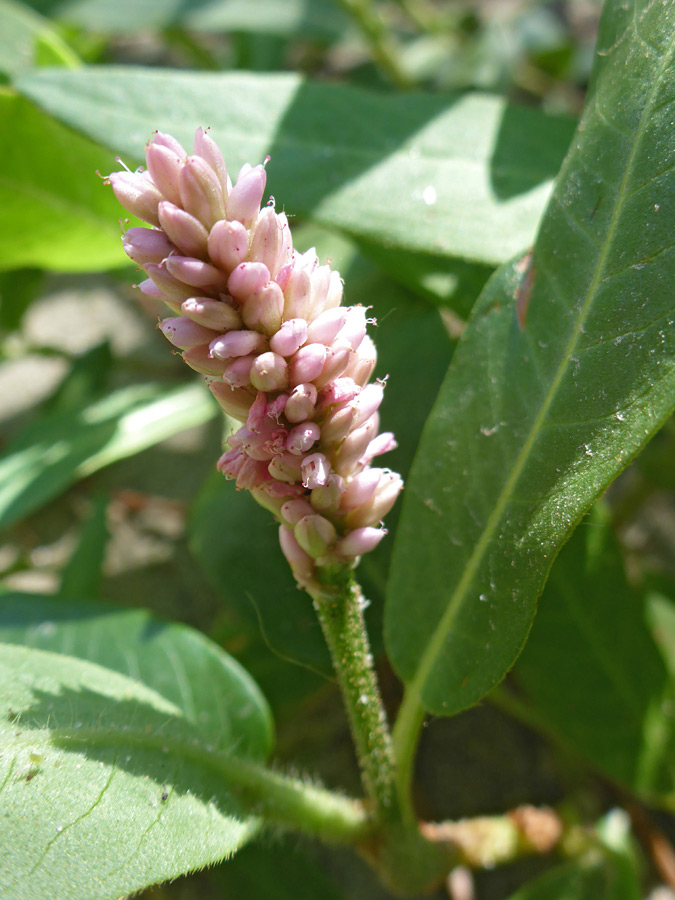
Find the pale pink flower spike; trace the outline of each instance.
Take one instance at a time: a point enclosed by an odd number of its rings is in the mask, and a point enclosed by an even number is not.
[[[269,205],[260,209],[266,183],[265,166],[244,165],[233,186],[222,155],[214,140],[201,128],[196,131],[193,155],[188,155],[175,138],[156,132],[146,148],[147,172],[113,172],[108,179],[121,205],[153,227],[129,229],[123,238],[124,250],[149,276],[139,287],[146,295],[164,301],[173,314],[159,326],[190,367],[204,375],[216,400],[228,415],[243,423],[217,464],[222,473],[248,491],[280,521],[280,545],[300,586],[315,586],[316,566],[356,562],[361,555],[375,548],[386,532],[380,520],[392,507],[403,485],[399,475],[387,469],[370,467],[371,459],[397,446],[391,433],[379,434],[379,408],[384,392],[383,383],[368,383],[376,364],[375,345],[366,334],[366,310],[363,306],[341,307],[343,284],[337,272],[320,265],[314,248],[302,254],[294,250],[287,217]]]

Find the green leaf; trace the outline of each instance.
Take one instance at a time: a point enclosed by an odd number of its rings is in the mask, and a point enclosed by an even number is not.
[[[108,499],[105,495],[96,495],[93,499],[91,512],[81,526],[78,544],[63,570],[59,590],[60,595],[76,599],[86,599],[100,596],[100,590],[103,574],[103,565],[108,535],[106,519]]]
[[[140,161],[150,132],[155,128],[172,133],[190,147],[196,125],[212,126],[211,134],[220,143],[233,174],[245,162],[255,162],[270,154],[268,189],[292,212],[390,246],[408,248],[437,255],[460,256],[492,265],[530,246],[546,200],[572,134],[571,121],[508,105],[499,98],[475,94],[458,97],[370,93],[347,86],[313,83],[292,74],[208,74],[107,67],[73,72],[30,73],[20,80],[20,90],[58,118],[120,152]]]
[[[667,418],[675,403],[675,315],[670,288],[675,268],[675,181],[670,175],[675,153],[675,133],[671,125],[675,7],[652,4],[646,11],[634,0],[622,33],[614,34],[613,15],[622,4],[610,1],[600,33],[595,87],[543,221],[532,263],[506,267],[488,283],[455,355],[434,410],[427,421],[406,493],[391,573],[386,638],[394,666],[408,686],[404,731],[419,715],[419,707],[449,715],[474,703],[502,679],[524,644],[551,561],[586,510]]]
[[[331,0],[270,0],[209,0],[195,4],[185,3],[180,0],[122,0],[113,6],[105,0],[32,0],[32,6],[47,15],[96,31],[123,34],[180,24],[193,31],[221,32],[246,31],[307,37],[332,38],[341,32],[346,24],[346,18]]]
[[[121,265],[125,260],[120,245],[120,207],[110,189],[102,186],[95,173],[98,168],[105,173],[115,167],[113,155],[66,128],[22,98],[0,89],[0,131],[7,136],[0,179],[0,269],[34,266],[60,271],[84,272]]]
[[[642,900],[643,894],[633,866],[618,854],[605,853],[592,854],[580,860],[556,868],[528,884],[509,897],[508,900],[592,900]]]
[[[0,679],[2,698],[0,781],[2,788],[3,845],[0,854],[0,887],[6,900],[64,900],[110,900],[229,856],[256,831],[256,822],[244,814],[228,783],[228,775],[248,753],[260,757],[268,747],[249,738],[266,724],[264,710],[243,674],[228,661],[218,673],[205,642],[197,652],[209,662],[201,667],[202,694],[211,693],[211,710],[220,705],[219,732],[189,715],[192,689],[200,689],[200,682],[183,682],[181,704],[173,703],[144,683],[86,661],[61,654],[6,644],[0,646]],[[163,667],[181,666],[177,648],[166,641]],[[178,667],[176,681],[185,673]]]
[[[656,644],[645,622],[645,603],[627,584],[620,552],[600,514],[596,512],[582,524],[555,563],[545,589],[531,634],[514,672],[517,680],[535,709],[537,719],[566,744],[570,745],[602,772],[653,803],[675,803],[675,731],[668,707],[673,685]]]
[[[24,268],[0,273],[0,331],[17,331],[20,327],[24,314],[37,295],[44,281],[44,273],[38,268]]]
[[[675,603],[672,598],[656,592],[649,592],[647,599],[647,619],[653,635],[670,675],[672,682],[673,691],[675,695]]]
[[[122,389],[77,411],[65,413],[58,410],[25,428],[15,439],[0,458],[0,529],[33,512],[57,496],[73,483],[116,461],[133,455],[181,431],[208,421],[217,411],[216,405],[202,384],[194,382],[174,389],[160,384],[148,384]]]
[[[39,15],[28,6],[13,0],[0,0],[0,18],[2,25],[0,32],[0,71],[13,78],[36,65],[64,66],[70,68],[75,68],[80,64],[76,55],[61,38],[50,22]]]
[[[186,626],[162,621],[143,609],[124,610],[97,603],[90,597],[86,602],[13,592],[0,595],[0,643],[21,645],[86,660],[140,682],[181,710],[181,715],[199,730],[200,738],[217,746],[227,746],[232,735],[244,754],[259,758],[266,756],[271,746],[272,726],[266,703],[252,679],[235,660],[200,633]]]

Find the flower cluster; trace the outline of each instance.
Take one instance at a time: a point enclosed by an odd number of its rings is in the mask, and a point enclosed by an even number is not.
[[[127,210],[150,224],[151,228],[130,228],[123,237],[124,250],[149,276],[139,287],[144,293],[165,303],[176,316],[160,321],[160,329],[192,368],[206,376],[211,391],[227,414],[243,423],[218,463],[219,469],[280,519],[280,544],[299,584],[309,586],[314,582],[316,565],[353,560],[377,545],[386,531],[377,525],[393,504],[403,485],[399,474],[371,466],[372,459],[396,446],[392,433],[378,433],[383,382],[368,383],[377,361],[374,343],[366,333],[367,316],[364,306],[341,307],[342,283],[338,273],[319,263],[314,249],[302,254],[294,250],[286,214],[276,212],[272,201],[261,209],[266,180],[265,166],[244,165],[232,186],[221,151],[201,127],[196,133],[192,156],[171,136],[156,132],[146,149],[147,170],[115,172],[108,177],[116,196]]]

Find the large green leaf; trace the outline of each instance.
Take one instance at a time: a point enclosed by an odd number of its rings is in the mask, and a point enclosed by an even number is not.
[[[0,0],[0,18],[3,27],[0,31],[0,72],[12,77],[36,65],[62,65],[73,68],[79,66],[79,60],[73,51],[63,41],[51,23],[36,13],[29,7],[15,0]]]
[[[122,610],[88,600],[79,601],[18,593],[0,594],[0,642],[21,645],[87,660],[141,682],[181,709],[181,714],[198,728],[200,737],[224,749],[234,741],[244,754],[258,757],[265,756],[270,748],[272,732],[267,706],[254,682],[235,660],[201,634],[186,626],[162,621],[144,610]]]
[[[269,750],[271,735],[268,710],[255,685],[241,668],[217,647],[189,628],[162,624],[142,611],[110,611],[17,595],[2,598],[0,633],[8,641],[26,640],[32,647],[0,644],[0,678],[2,701],[0,773],[3,839],[0,851],[0,887],[6,900],[110,900],[230,855],[255,832],[256,822],[243,814],[227,783],[238,760],[262,759]]]
[[[409,687],[400,738],[419,717],[419,707],[449,715],[475,702],[503,677],[525,641],[549,567],[559,549],[590,504],[650,438],[675,405],[675,310],[672,287],[675,264],[675,180],[671,177],[675,148],[672,118],[675,35],[675,6],[632,1],[625,19],[619,1],[608,3],[601,27],[594,89],[542,225],[532,263],[506,267],[488,283],[455,355],[435,407],[427,422],[406,493],[392,568],[386,638],[395,667]]]
[[[120,208],[111,192],[97,182],[95,170],[109,171],[114,165],[111,154],[57,122],[24,99],[0,88],[0,132],[4,135],[3,162],[0,174],[0,269],[35,266],[61,271],[86,272],[121,264],[124,260],[120,245]]]
[[[572,133],[571,121],[506,104],[502,99],[481,95],[452,96],[375,94],[344,86],[308,82],[293,74],[208,74],[109,67],[71,72],[31,72],[19,81],[20,90],[60,119],[131,158],[142,159],[144,145],[153,129],[167,130],[189,145],[197,125],[210,126],[232,170],[270,155],[269,188],[288,210],[387,244],[439,255],[460,256],[494,265],[529,247],[550,189],[550,179],[557,173]]]
[[[192,30],[214,32],[245,31],[289,35],[331,38],[343,31],[347,20],[339,8],[330,0],[257,0],[204,0],[198,3],[187,3],[183,0],[122,0],[114,5],[105,0],[32,0],[31,6],[45,14],[89,29],[114,33],[128,33],[180,24]]]
[[[620,554],[609,531],[597,514],[582,524],[553,566],[531,634],[514,672],[518,682],[535,709],[538,720],[567,744],[591,761],[600,771],[654,803],[675,804],[675,731],[669,705],[674,684],[645,621],[645,603],[628,585]]]
[[[114,462],[139,452],[178,432],[203,423],[215,415],[217,407],[201,383],[191,383],[177,388],[169,388],[160,384],[149,384],[122,389],[77,411],[70,412],[56,411],[31,424],[18,435],[0,459],[0,528],[5,527],[37,509],[58,495],[73,483]]]

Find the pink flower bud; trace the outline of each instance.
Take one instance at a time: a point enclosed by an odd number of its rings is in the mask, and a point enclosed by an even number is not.
[[[285,244],[283,237],[283,227],[282,223],[272,207],[266,207],[261,211],[252,237],[249,257],[265,264],[273,277],[282,265],[288,262],[290,247]]]
[[[345,525],[351,529],[376,524],[390,511],[403,487],[403,482],[398,474],[385,470],[374,470],[367,467],[362,474],[367,472],[378,471],[382,473],[372,496],[362,504],[349,512],[345,517]]]
[[[312,557],[316,559],[323,557],[336,539],[336,529],[329,520],[318,514],[306,515],[297,522],[293,530],[296,540],[302,549]]]
[[[358,385],[349,377],[340,377],[327,385],[321,391],[318,398],[317,409],[317,414],[323,414],[336,405],[343,405],[358,396],[360,389]]]
[[[312,310],[311,297],[311,283],[309,274],[302,268],[296,264],[293,268],[284,291],[285,303],[283,316],[284,320],[295,318],[308,319]]]
[[[291,386],[313,381],[321,372],[326,359],[327,349],[323,344],[314,343],[303,346],[295,353],[290,362],[289,373]]]
[[[249,328],[258,330],[269,336],[274,336],[280,327],[284,300],[281,290],[275,282],[270,281],[259,289],[250,294],[243,303],[241,312],[244,323]]]
[[[354,354],[354,350],[350,346],[349,342],[338,338],[327,350],[326,360],[319,376],[313,380],[319,390],[320,389],[336,380],[348,367]]]
[[[308,421],[300,425],[295,426],[289,433],[286,443],[286,447],[289,452],[299,455],[306,453],[319,439],[321,435],[321,431],[319,427],[316,423]]]
[[[265,349],[266,341],[263,335],[253,331],[241,330],[239,331],[232,331],[213,340],[210,345],[210,351],[212,356],[223,359],[239,357],[260,352]]]
[[[241,328],[241,318],[235,309],[224,301],[203,297],[191,297],[183,302],[181,309],[184,315],[207,328],[222,332],[233,330]]]
[[[330,446],[339,443],[347,436],[354,426],[356,415],[356,411],[352,403],[345,406],[341,406],[334,409],[326,416],[322,423],[321,427],[323,443]]]
[[[302,422],[313,416],[317,395],[316,387],[310,383],[304,383],[294,387],[287,399],[285,406],[284,413],[289,422],[296,423]]]
[[[386,529],[381,529],[370,527],[362,527],[350,532],[343,538],[337,542],[334,549],[336,554],[345,559],[353,559],[373,550],[387,533]]]
[[[175,346],[181,349],[186,350],[199,346],[208,344],[214,338],[214,332],[186,318],[180,317],[163,319],[159,324],[160,329],[166,338]]]
[[[336,336],[345,323],[347,316],[347,310],[344,308],[335,308],[324,311],[312,321],[307,330],[307,340],[311,343],[317,342],[330,346]]]
[[[168,256],[164,264],[170,273],[178,280],[194,288],[208,288],[216,292],[224,291],[227,284],[227,278],[222,271],[207,263],[194,257],[178,256]]]
[[[181,206],[181,199],[179,189],[179,178],[181,169],[183,165],[183,159],[174,150],[154,140],[146,146],[146,160],[149,172],[155,185],[165,198],[177,206]]]
[[[373,457],[395,450],[398,445],[392,432],[383,432],[373,439],[368,446],[362,460],[365,464],[369,464]]]
[[[199,346],[186,351],[182,355],[185,362],[194,370],[202,374],[212,376],[221,376],[229,362],[212,358],[209,354],[208,346]]]
[[[245,301],[251,294],[261,289],[270,279],[270,272],[263,263],[255,262],[242,262],[232,272],[228,281],[228,290],[233,297],[241,302]]]
[[[123,236],[123,246],[126,254],[141,267],[148,263],[160,263],[175,249],[162,230],[134,227],[129,229]]]
[[[268,464],[268,471],[271,476],[277,480],[294,484],[299,483],[301,472],[301,462],[300,458],[289,453],[285,453],[276,457]]]
[[[172,136],[156,130],[153,135],[147,146],[152,144],[165,147],[171,151],[182,160],[187,156],[186,152],[180,142]]]
[[[266,175],[264,167],[260,165],[253,168],[246,164],[240,172],[235,185],[229,195],[226,206],[228,219],[236,219],[246,226],[254,220],[259,210],[266,183]]]
[[[341,501],[341,505],[342,509],[347,510],[354,509],[368,502],[373,497],[382,477],[386,470],[375,468],[366,468],[348,480]]]
[[[217,401],[226,414],[242,422],[246,421],[248,414],[250,405],[253,400],[252,394],[247,390],[243,388],[234,388],[221,382],[213,382],[207,385]]]
[[[329,266],[318,266],[311,274],[311,309],[310,318],[314,319],[326,309],[325,304],[329,294],[331,270]]]
[[[239,221],[228,221],[222,220],[215,223],[208,236],[208,253],[214,264],[229,273],[245,259],[248,252],[248,246],[249,236],[247,231]]]
[[[180,314],[181,309],[181,305],[179,301],[173,301],[167,297],[152,279],[149,278],[142,281],[138,286],[142,293],[151,298],[163,302],[176,314]]]
[[[281,514],[285,521],[290,527],[294,527],[300,519],[305,516],[314,514],[315,511],[309,502],[303,499],[294,499],[285,502],[281,508]]]
[[[149,178],[146,173],[135,173],[124,171],[109,174],[106,184],[110,183],[117,199],[127,211],[141,219],[155,226],[159,225],[158,206],[163,198],[161,194]]]
[[[272,351],[268,351],[257,356],[252,366],[250,376],[251,382],[259,391],[275,391],[282,390],[288,386],[288,367],[284,358]]]
[[[348,340],[353,350],[357,350],[366,335],[366,310],[363,306],[357,305],[347,309],[347,314],[345,324],[341,330],[339,336],[344,340]]]
[[[275,335],[271,338],[270,345],[274,351],[285,357],[290,357],[305,343],[308,329],[307,322],[303,319],[294,318],[283,322]]]
[[[331,467],[329,462],[325,455],[321,453],[314,453],[304,458],[302,462],[302,484],[307,488],[311,490],[317,487],[325,485],[331,471]]]
[[[190,297],[194,293],[193,289],[179,281],[171,275],[165,266],[150,263],[145,266],[147,274],[163,294],[163,299],[165,298],[179,304]]]
[[[289,564],[296,580],[300,586],[307,586],[312,583],[314,576],[314,563],[312,559],[299,545],[292,531],[287,526],[281,525],[279,531],[279,537],[281,549]]]
[[[225,205],[222,187],[216,175],[208,164],[200,156],[189,156],[181,169],[179,177],[179,189],[182,206],[188,212],[200,220],[207,230],[211,228],[216,221],[224,218],[225,212]]]
[[[373,415],[378,410],[384,395],[384,385],[381,383],[372,383],[365,386],[360,392],[358,396],[352,403],[356,414],[355,416],[354,427],[358,427]]]
[[[374,343],[370,337],[366,334],[343,374],[353,379],[358,385],[362,386],[366,384],[374,371],[377,360],[377,352]]]
[[[314,488],[311,492],[310,499],[313,508],[317,511],[327,515],[336,513],[340,507],[342,495],[344,491],[345,483],[343,477],[333,474],[328,476],[325,484]]]
[[[193,147],[194,153],[202,158],[210,167],[217,177],[220,184],[224,199],[226,199],[231,187],[228,176],[225,161],[221,152],[217,145],[201,126],[196,130]]]
[[[337,472],[343,475],[348,475],[360,461],[377,432],[378,425],[377,416],[373,416],[362,425],[349,433],[332,457],[333,464]]]
[[[339,274],[336,270],[331,273],[330,283],[327,297],[324,303],[324,309],[327,310],[331,308],[337,307],[341,304],[344,286]]]
[[[174,204],[165,201],[160,203],[158,209],[159,223],[170,239],[179,249],[182,254],[192,257],[205,258],[207,254],[207,245],[208,233],[200,221]]]
[[[224,382],[234,387],[250,388],[250,376],[251,368],[256,357],[253,354],[239,357],[228,363],[223,372],[222,377]]]

